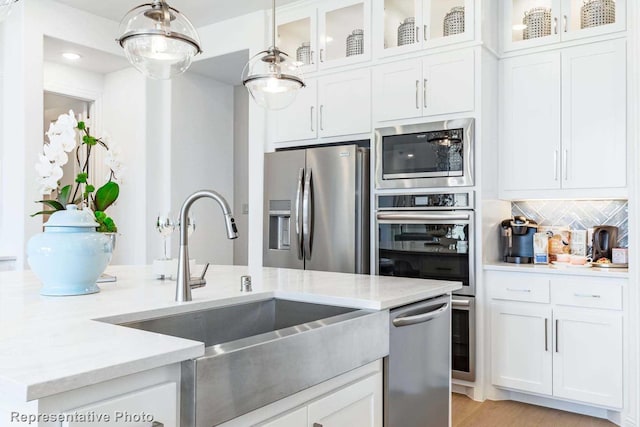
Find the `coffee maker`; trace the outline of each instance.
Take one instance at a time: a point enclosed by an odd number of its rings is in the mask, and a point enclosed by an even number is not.
[[[618,227],[602,225],[594,227],[592,246],[592,259],[596,261],[601,258],[605,258],[612,259],[612,248],[617,246],[618,232]]]
[[[510,263],[523,264],[528,264],[533,263],[534,258],[533,241],[533,237],[538,228],[538,224],[534,221],[523,216],[515,216],[501,222],[501,234],[503,261]]]

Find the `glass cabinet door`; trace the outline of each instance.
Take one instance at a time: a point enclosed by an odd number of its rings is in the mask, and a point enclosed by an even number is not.
[[[380,0],[375,7],[382,8],[382,14],[380,19],[383,25],[382,40],[377,42],[382,46],[383,54],[394,53],[400,53],[411,50],[414,50],[420,47],[423,39],[421,20],[422,8],[422,0]]]
[[[446,44],[471,39],[473,38],[473,1],[465,0],[425,0],[423,8],[424,12],[423,33],[427,46]]]
[[[319,55],[320,67],[326,67],[342,65],[366,60],[370,58],[371,35],[370,26],[370,0],[335,0],[323,2],[319,10]]]
[[[503,20],[505,27],[505,51],[511,48],[535,46],[559,40],[560,36],[560,0],[508,0],[505,7]]]
[[[622,30],[626,28],[626,2],[623,0],[563,0],[561,22],[562,20],[562,39],[571,39],[579,37],[588,36]]]
[[[277,19],[277,46],[293,60],[299,62],[302,67],[304,72],[310,72],[315,70],[317,61],[317,44],[316,31],[317,25],[315,12],[313,15],[309,15],[308,10],[303,10],[307,13],[300,13],[294,12],[284,13],[278,12]]]

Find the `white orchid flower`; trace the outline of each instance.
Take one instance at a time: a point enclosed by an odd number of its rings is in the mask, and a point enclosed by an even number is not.
[[[45,157],[51,162],[57,165],[61,166],[65,165],[68,161],[68,156],[63,147],[61,143],[57,142],[51,142],[53,143],[45,144],[43,148]]]
[[[46,178],[52,175],[54,166],[49,159],[45,156],[41,154],[38,161],[35,166],[36,171],[41,178]]]
[[[49,130],[45,133],[51,143],[60,144],[66,152],[71,152],[76,146],[76,132],[77,122],[71,109],[68,115],[64,114],[59,116],[58,120],[50,124]]]
[[[49,163],[50,169],[50,174],[47,176],[42,176],[38,182],[39,184],[39,191],[41,191],[41,194],[50,194],[54,190],[58,189],[58,181],[62,178],[63,174],[62,168],[53,164]]]

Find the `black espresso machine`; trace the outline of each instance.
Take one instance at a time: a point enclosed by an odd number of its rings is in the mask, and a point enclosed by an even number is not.
[[[523,264],[528,264],[533,263],[534,257],[533,238],[538,228],[538,224],[534,221],[523,216],[515,216],[501,222],[501,243],[502,247],[503,261],[510,263]]]

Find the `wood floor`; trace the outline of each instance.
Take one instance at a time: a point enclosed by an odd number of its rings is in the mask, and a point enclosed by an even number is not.
[[[513,401],[494,401],[476,402],[464,395],[452,393],[452,427],[579,427],[597,427],[604,426],[611,427],[615,425],[609,421],[591,417]]]

